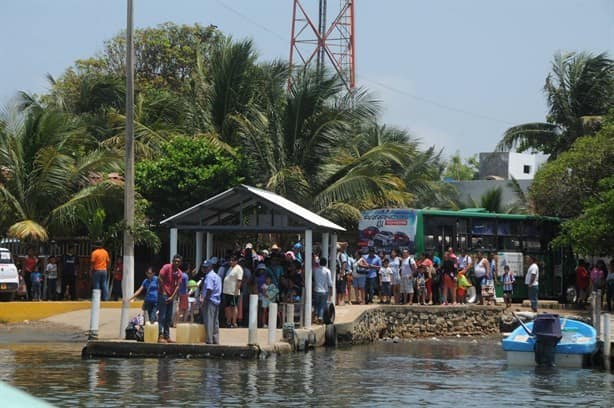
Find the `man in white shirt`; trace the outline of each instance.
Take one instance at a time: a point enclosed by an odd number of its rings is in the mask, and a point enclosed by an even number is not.
[[[223,281],[223,293],[225,308],[226,323],[228,327],[237,328],[238,308],[241,284],[243,279],[243,269],[238,263],[238,259],[235,255],[230,258],[230,267]]]
[[[327,263],[327,258],[320,258],[319,263],[314,269],[313,273],[314,281],[314,305],[317,319],[321,322],[324,318],[324,314],[327,302],[332,293],[333,282],[330,269],[326,267]]]
[[[528,269],[527,273],[525,277],[525,283],[528,287],[528,294],[529,298],[533,312],[537,313],[538,301],[538,295],[539,273],[539,268],[537,264],[537,260],[534,255],[529,255],[530,265]]]

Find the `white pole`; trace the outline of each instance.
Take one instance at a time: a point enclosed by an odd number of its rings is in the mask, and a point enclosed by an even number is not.
[[[308,229],[305,232],[305,278],[304,315],[304,325],[306,329],[310,329],[312,321],[311,311],[312,309],[312,230]]]
[[[173,256],[179,252],[177,252],[178,244],[178,229],[176,228],[171,228],[170,231],[170,247],[169,262],[172,262]]]
[[[203,253],[202,248],[203,250],[203,232],[201,231],[197,231],[195,235],[195,268],[197,272],[202,264],[203,261],[202,257]]]
[[[252,294],[249,298],[249,310],[248,333],[248,345],[257,345],[257,327],[258,305],[258,294]]]
[[[277,326],[277,319],[278,303],[270,303],[269,305],[268,338],[268,345],[272,345],[276,342]]]
[[[294,324],[294,314],[295,316],[294,308],[294,304],[292,303],[288,303],[284,306],[286,306],[286,319],[285,323],[290,323]]]
[[[90,328],[88,338],[90,340],[94,340],[98,339],[99,319],[100,310],[101,294],[101,289],[93,289],[92,294],[92,298],[90,320]]]
[[[135,219],[134,198],[135,183],[134,158],[134,64],[133,59],[134,55],[133,38],[133,0],[127,0],[126,56],[126,119],[125,150],[124,201],[124,215],[126,227],[123,234],[123,266],[122,289],[122,303],[119,333],[119,338],[123,338],[123,331],[127,324],[129,311],[129,304],[128,300],[134,292],[134,237],[132,231]]]
[[[334,305],[336,302],[336,284],[337,250],[337,236],[336,232],[331,234],[331,239],[329,251],[329,268],[331,271],[333,283],[332,292],[332,301]]]
[[[209,232],[207,232],[206,237],[206,259],[210,259],[213,255],[213,233]]]
[[[322,257],[326,258],[330,265],[329,248],[330,233],[326,232],[327,233],[322,233],[321,252],[320,257]]]

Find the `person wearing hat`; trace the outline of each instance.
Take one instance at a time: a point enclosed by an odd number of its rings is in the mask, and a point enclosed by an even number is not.
[[[90,274],[93,289],[98,289],[102,291],[101,296],[101,300],[105,301],[108,300],[108,293],[107,280],[108,270],[110,263],[110,257],[108,252],[103,248],[102,241],[94,241],[94,249],[91,254],[90,261]]]
[[[219,344],[219,306],[221,301],[222,285],[222,281],[218,274],[214,271],[214,263],[210,260],[206,260],[203,264],[205,271],[203,289],[200,294],[201,313],[203,318],[203,322],[205,326],[207,344]]]
[[[367,304],[372,303],[376,287],[377,286],[378,274],[379,270],[382,266],[381,259],[375,252],[375,248],[369,246],[368,253],[369,254],[362,256],[358,262],[358,266],[362,268],[367,270],[366,278],[365,293],[365,303]]]

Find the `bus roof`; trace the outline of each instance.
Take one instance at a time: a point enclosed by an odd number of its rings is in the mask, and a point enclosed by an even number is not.
[[[468,208],[458,211],[421,209],[416,210],[424,215],[443,216],[482,218],[498,219],[517,220],[523,220],[527,221],[531,220],[542,221],[560,222],[560,219],[556,217],[539,216],[535,215],[517,214],[494,213],[490,212],[483,208]]]

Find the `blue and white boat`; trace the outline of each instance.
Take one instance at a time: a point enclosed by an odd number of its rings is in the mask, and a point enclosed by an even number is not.
[[[597,349],[597,336],[596,331],[592,326],[573,319],[561,318],[556,315],[549,315],[558,317],[560,324],[560,339],[554,348],[554,364],[559,367],[574,367],[579,368],[583,367],[591,356]],[[535,351],[539,336],[534,333],[534,322],[529,322],[518,327],[508,336],[502,340],[503,351],[506,351],[508,364],[514,366],[536,365]]]

